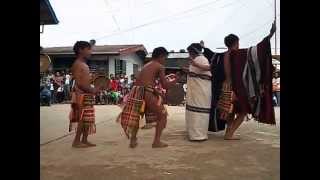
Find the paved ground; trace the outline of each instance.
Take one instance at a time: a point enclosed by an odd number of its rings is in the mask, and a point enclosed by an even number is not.
[[[169,107],[169,116],[167,129],[164,131],[163,138],[170,146],[164,149],[152,149],[151,145],[153,137],[154,129],[148,130],[140,130],[139,135],[139,146],[135,149],[129,149],[127,140],[119,125],[115,122],[115,118],[120,109],[116,106],[96,106],[97,120],[97,134],[89,138],[94,142],[97,143],[97,147],[82,149],[75,149],[71,148],[71,143],[73,139],[73,134],[68,136],[68,122],[67,118],[69,110],[69,105],[56,105],[49,107],[41,107],[41,135],[40,144],[41,158],[40,167],[42,180],[140,180],[276,180],[280,179],[280,134],[279,109],[276,109],[277,119],[277,125],[273,126],[261,124],[252,121],[246,122],[240,127],[239,132],[242,138],[240,141],[223,141],[223,132],[209,135],[209,140],[201,143],[190,142],[186,140],[184,113],[184,107]]]

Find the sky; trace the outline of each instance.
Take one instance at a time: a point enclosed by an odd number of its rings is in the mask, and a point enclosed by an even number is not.
[[[44,27],[44,33],[40,33],[40,46],[45,47],[72,46],[76,41],[81,40],[89,41],[91,39],[96,39],[96,45],[143,44],[150,53],[156,47],[163,46],[169,50],[179,51],[180,49],[184,49],[193,42],[200,42],[200,40],[204,40],[206,46],[218,52],[223,50],[216,49],[224,46],[223,40],[225,36],[231,33],[238,35],[240,39],[240,48],[246,48],[250,46],[255,45],[265,37],[269,33],[274,17],[274,0],[49,0],[59,21],[58,25],[48,25]],[[280,0],[277,0],[277,46],[279,55],[280,43]],[[275,41],[274,36],[271,40],[271,46],[274,48]]]

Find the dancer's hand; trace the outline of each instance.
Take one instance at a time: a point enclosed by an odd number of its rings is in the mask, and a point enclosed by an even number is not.
[[[176,75],[171,73],[172,74],[166,75],[166,78],[173,79],[171,78],[176,78]]]
[[[274,21],[271,28],[269,35],[269,38],[271,38],[274,34],[276,31],[276,21]]]
[[[202,39],[200,42],[201,47],[204,48],[205,48],[204,41]]]

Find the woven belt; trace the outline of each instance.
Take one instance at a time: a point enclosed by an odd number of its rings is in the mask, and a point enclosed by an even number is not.
[[[212,78],[212,77],[208,75],[201,74],[197,74],[193,72],[190,72],[188,73],[189,77],[193,77],[202,79],[206,80],[210,80],[211,82]]]

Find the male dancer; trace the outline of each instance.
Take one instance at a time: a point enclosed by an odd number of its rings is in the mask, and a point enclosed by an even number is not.
[[[176,83],[178,79],[178,75],[171,74],[165,77],[165,67],[164,69],[165,60],[168,55],[168,51],[163,47],[159,47],[155,48],[152,54],[152,60],[144,66],[140,72],[137,76],[136,81],[129,94],[128,100],[123,109],[122,113],[120,114],[121,124],[126,134],[130,140],[130,147],[133,148],[137,146],[137,134],[139,127],[139,120],[143,115],[145,111],[151,112],[155,114],[157,118],[156,130],[152,147],[155,148],[161,148],[169,146],[165,143],[160,141],[161,134],[163,130],[166,126],[167,120],[167,113],[165,108],[162,102],[160,94],[155,89],[155,81],[158,77],[163,88],[167,89]]]
[[[225,37],[224,42],[228,49],[224,54],[223,64],[224,68],[224,77],[222,90],[220,98],[217,106],[221,114],[220,118],[224,119],[227,123],[227,127],[224,139],[227,140],[239,140],[239,138],[233,136],[235,132],[239,127],[244,120],[247,114],[254,114],[253,109],[257,109],[257,104],[253,105],[248,105],[256,101],[256,97],[249,100],[245,98],[245,94],[247,93],[243,92],[248,90],[248,88],[243,88],[242,81],[242,71],[240,65],[243,66],[243,64],[240,64],[240,58],[247,60],[246,59],[247,54],[240,56],[239,52],[239,39],[235,34],[231,34]],[[272,117],[272,113],[267,106],[268,106],[267,99],[265,96],[262,100],[265,103],[259,106],[261,109],[257,116],[260,116],[257,118],[259,122],[270,124],[274,124],[274,117]],[[270,52],[268,50],[268,45],[261,45],[265,42],[269,42],[276,30],[275,22],[273,24],[269,34],[260,45],[262,50],[257,54],[263,57],[260,59],[266,59],[266,58]],[[192,62],[194,66],[206,70],[212,68],[208,65],[203,65],[196,62]],[[270,74],[270,72],[265,71],[262,69],[260,74]],[[268,64],[263,64],[267,67],[263,67],[269,69]],[[262,93],[266,86],[264,88],[260,88]],[[236,96],[241,95],[241,100]],[[265,78],[260,81],[267,81]],[[257,96],[261,96],[260,94],[257,94]],[[262,67],[264,65],[259,65]]]
[[[80,148],[96,146],[95,144],[89,142],[87,138],[89,134],[96,133],[94,107],[94,95],[99,93],[99,90],[90,86],[91,80],[89,68],[86,62],[88,57],[89,58],[92,52],[90,43],[85,41],[79,41],[75,43],[75,44],[73,49],[76,55],[76,59],[74,63],[71,68],[72,73],[75,80],[72,95],[72,100],[70,116],[70,122],[69,131],[72,131],[77,124],[76,135],[74,140],[72,146],[76,148]],[[80,140],[82,134],[82,140]]]

